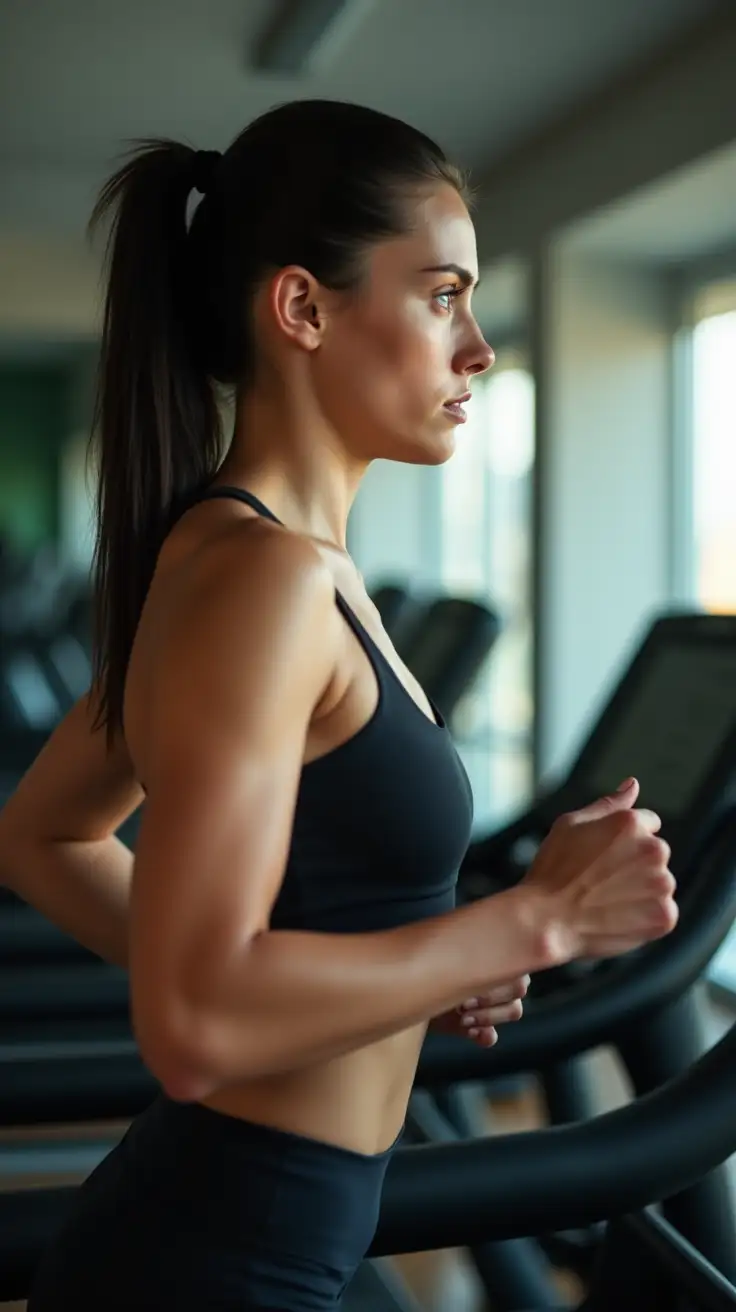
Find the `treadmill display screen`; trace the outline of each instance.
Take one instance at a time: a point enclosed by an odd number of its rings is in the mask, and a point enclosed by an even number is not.
[[[622,706],[619,720],[605,740],[600,742],[598,758],[589,762],[588,782],[591,798],[613,790],[622,779],[634,774],[641,783],[640,805],[649,807],[670,818],[684,817],[729,733],[736,727],[736,651],[709,644],[691,644],[661,648],[643,671],[629,700]]]

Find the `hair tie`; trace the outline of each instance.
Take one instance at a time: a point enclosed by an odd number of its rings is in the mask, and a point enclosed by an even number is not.
[[[192,187],[205,196],[211,186],[216,167],[222,158],[222,152],[201,150],[194,153],[193,159],[192,182]]]

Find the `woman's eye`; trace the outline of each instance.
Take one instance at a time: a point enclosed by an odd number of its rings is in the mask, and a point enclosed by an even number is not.
[[[460,288],[451,288],[435,294],[435,298],[434,299],[441,302],[444,298],[448,303],[443,307],[449,312],[452,307],[452,302],[460,293]]]

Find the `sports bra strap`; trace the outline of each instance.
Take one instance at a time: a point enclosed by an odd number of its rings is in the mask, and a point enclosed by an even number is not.
[[[260,514],[283,526],[282,523],[268,507],[254,494],[238,487],[221,485],[212,487],[197,495],[192,504],[196,504],[207,499],[230,498],[239,500],[249,505]],[[367,636],[365,628],[355,613],[339,591],[335,588],[335,596],[338,605],[353,629],[357,629],[359,636]]]
[[[238,500],[248,505],[262,515],[276,523],[282,525],[282,523],[270,509],[252,493],[238,487],[221,485],[212,487],[197,495],[190,504],[193,505],[205,500],[223,498],[229,498]]]

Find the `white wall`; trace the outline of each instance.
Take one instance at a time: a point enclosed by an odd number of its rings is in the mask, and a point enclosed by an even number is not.
[[[540,547],[540,587],[542,607],[539,632],[542,691],[539,728],[540,773],[554,772],[565,764],[626,654],[646,623],[669,599],[668,541],[670,522],[669,344],[666,289],[660,276],[623,264],[606,264],[575,252],[574,244],[559,242],[549,254],[542,295],[544,328],[538,346],[545,380],[538,419],[542,449],[541,496],[546,499]]]

